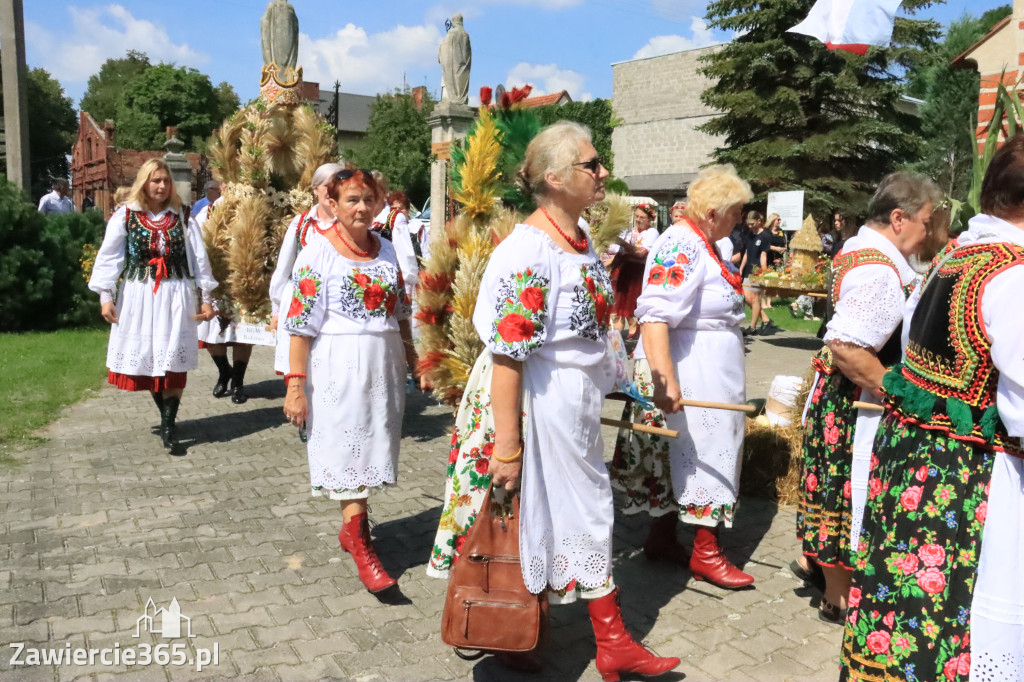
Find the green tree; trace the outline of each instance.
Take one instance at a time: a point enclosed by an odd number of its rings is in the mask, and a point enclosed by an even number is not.
[[[612,150],[612,132],[616,122],[613,115],[611,103],[608,99],[597,99],[587,102],[573,102],[560,106],[548,106],[536,108],[537,113],[542,125],[546,126],[562,120],[573,121],[588,126],[592,133],[593,144],[609,172],[613,172],[614,162]]]
[[[134,149],[160,149],[165,141],[164,133],[166,126],[177,126],[179,137],[190,151],[202,147],[207,136],[222,123],[222,103],[208,76],[194,69],[166,64],[159,64],[150,67],[126,86],[115,121],[117,126],[117,142],[119,147]]]
[[[896,108],[905,89],[900,74],[914,67],[939,32],[937,23],[897,16],[891,48],[871,48],[864,57],[840,50],[831,51],[814,38],[785,32],[805,18],[814,0],[715,0],[708,5],[707,17],[712,28],[737,33],[736,39],[704,58],[703,73],[716,83],[702,94],[702,102],[724,113],[701,126],[706,133],[724,136],[724,145],[715,151],[716,162],[734,164],[741,175],[751,182],[757,201],[764,201],[768,191],[804,189],[806,209],[821,218],[832,208],[859,213],[879,180],[896,167],[919,159],[923,146],[917,118]],[[905,0],[901,8],[910,14],[930,4],[930,0]]]
[[[391,188],[403,190],[414,205],[420,206],[430,194],[430,173],[431,139],[427,118],[433,109],[434,103],[428,94],[424,97],[421,108],[417,108],[411,91],[407,89],[392,94],[378,95],[372,107],[367,135],[359,147],[350,153],[354,162],[361,167],[377,169],[386,174]]]
[[[129,50],[124,58],[112,58],[103,63],[99,71],[88,79],[86,91],[80,102],[80,109],[89,113],[101,126],[106,119],[115,119],[126,89],[133,80],[144,73],[151,65],[149,58],[144,52]]]
[[[63,88],[46,70],[39,68],[29,69],[26,87],[28,111],[30,115],[29,128],[30,182],[32,196],[39,197],[49,191],[52,179],[60,177],[65,179],[70,171],[67,158],[75,141],[77,130],[77,119],[71,98],[65,95]],[[2,80],[0,76],[0,112],[3,105]]]
[[[931,174],[949,196],[961,197],[966,195],[972,172],[980,77],[976,71],[969,69],[954,69],[952,63],[955,58],[988,32],[994,24],[1011,13],[1012,8],[1008,5],[987,12],[978,18],[966,15],[950,24],[944,40],[929,51],[927,61],[908,75],[908,86],[915,96],[922,98],[924,102],[920,109],[922,132],[926,141],[923,157],[913,168]]]
[[[215,90],[218,102],[218,123],[217,127],[237,111],[240,106],[240,99],[232,85],[225,81],[223,81],[216,86]]]

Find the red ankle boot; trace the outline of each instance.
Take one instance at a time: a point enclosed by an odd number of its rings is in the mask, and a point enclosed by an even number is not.
[[[754,578],[735,567],[726,557],[718,542],[718,531],[717,527],[713,529],[705,526],[697,526],[693,552],[690,562],[690,569],[695,579],[707,581],[721,588],[734,589],[752,584]]]
[[[679,658],[671,657],[658,657],[633,640],[624,625],[618,600],[618,589],[612,593],[598,599],[586,600],[597,643],[596,667],[605,682],[617,682],[623,673],[645,676],[655,676],[663,674],[677,667],[681,662]]]
[[[687,567],[690,561],[690,555],[679,542],[676,534],[677,518],[675,511],[671,513],[655,518],[651,525],[648,537],[644,544],[644,553],[647,559],[654,561],[665,561]]]
[[[365,513],[353,516],[349,521],[344,523],[339,533],[339,541],[343,550],[351,554],[358,570],[358,576],[369,592],[375,593],[394,586],[397,582],[388,575],[382,565],[372,545],[369,535],[367,517]]]

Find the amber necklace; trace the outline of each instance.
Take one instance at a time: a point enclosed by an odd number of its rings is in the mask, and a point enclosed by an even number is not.
[[[698,228],[688,217],[684,220],[690,227],[702,240],[708,252],[711,256],[719,265],[724,278],[738,294],[743,294],[742,283],[742,278],[740,274],[731,272],[726,266],[706,235],[702,229]]]
[[[577,241],[568,236],[559,226],[555,220],[550,215],[542,205],[540,209],[548,220],[554,227],[559,234],[578,252],[582,252],[586,250],[588,243],[588,237],[584,234],[581,241]]]
[[[348,248],[355,254],[360,257],[369,257],[374,247],[374,240],[371,236],[371,246],[367,251],[362,251],[356,248],[354,244],[350,243],[345,237],[342,231],[340,224],[335,221],[334,226],[335,232],[344,245]]]

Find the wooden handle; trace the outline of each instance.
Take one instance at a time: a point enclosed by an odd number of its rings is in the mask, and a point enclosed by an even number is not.
[[[885,406],[865,401],[854,401],[852,406],[859,409],[863,409],[877,411],[882,411]]]
[[[750,413],[758,412],[758,408],[747,404],[737,404],[681,399],[677,404],[687,407],[693,407],[718,409]]]
[[[674,430],[617,420],[606,418],[601,418],[601,423],[605,425],[620,428],[628,429],[649,434],[666,436],[672,438],[678,438],[679,432]]]
[[[748,404],[737,404],[681,399],[678,404],[685,407],[685,406],[736,411],[752,414],[759,412],[761,408]],[[606,399],[632,401],[632,397],[618,392],[607,394]]]

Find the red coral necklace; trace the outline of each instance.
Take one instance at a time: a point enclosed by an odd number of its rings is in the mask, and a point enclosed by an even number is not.
[[[139,219],[143,226],[152,231],[158,231],[162,232],[167,230],[173,226],[177,219],[177,215],[172,211],[167,211],[160,217],[154,220],[149,218],[145,210],[137,212]]]
[[[584,233],[582,240],[577,241],[568,236],[559,226],[555,220],[550,215],[542,205],[540,209],[559,234],[578,252],[582,252],[586,250],[588,243],[588,238]],[[579,229],[577,225],[577,230]]]
[[[344,236],[340,225],[335,220],[334,228],[337,235],[344,245],[348,248],[355,254],[360,257],[369,257],[374,247],[373,245],[374,241],[371,236],[371,245],[370,249],[363,251],[356,248],[354,244],[350,243]]]
[[[711,256],[718,264],[725,279],[737,293],[743,295],[742,282],[742,276],[738,273],[733,273],[724,263],[716,250],[704,232],[699,228],[688,218],[684,220],[691,228],[702,240],[708,252]]]

